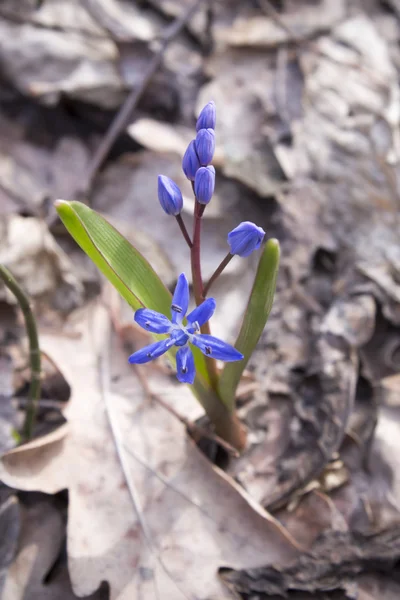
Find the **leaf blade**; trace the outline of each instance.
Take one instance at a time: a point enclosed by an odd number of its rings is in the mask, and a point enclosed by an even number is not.
[[[234,410],[236,389],[242,374],[254,349],[260,338],[271,311],[276,287],[276,281],[279,267],[280,249],[278,240],[271,238],[266,244],[260,259],[255,279],[238,337],[234,347],[245,355],[243,360],[226,364],[219,379],[218,389],[220,397],[230,410]]]

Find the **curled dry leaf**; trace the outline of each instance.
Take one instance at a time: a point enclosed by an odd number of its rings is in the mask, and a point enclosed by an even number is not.
[[[0,470],[0,478],[8,484],[27,490],[40,490],[51,494],[68,487],[70,501],[68,531],[69,569],[74,591],[79,595],[93,593],[104,579],[111,585],[111,599],[127,599],[139,594],[147,598],[179,599],[219,599],[231,597],[215,574],[222,563],[237,568],[255,566],[265,562],[281,564],[291,560],[299,553],[296,544],[280,525],[226,476],[214,468],[187,437],[181,424],[160,406],[147,402],[115,339],[110,348],[109,317],[103,306],[96,304],[73,316],[67,326],[80,334],[80,339],[43,335],[41,339],[42,348],[59,366],[72,388],[72,396],[64,413],[69,423],[64,429],[21,447],[3,457]],[[109,387],[111,377],[117,380],[117,388]],[[108,355],[111,349],[111,367]]]

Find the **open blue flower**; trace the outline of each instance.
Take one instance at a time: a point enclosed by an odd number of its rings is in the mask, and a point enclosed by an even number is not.
[[[213,336],[199,333],[200,327],[208,321],[214,313],[216,305],[214,298],[208,298],[186,316],[187,324],[183,326],[183,320],[188,309],[189,301],[189,288],[186,276],[182,273],[178,279],[172,300],[171,311],[172,316],[171,320],[162,314],[150,309],[142,308],[137,310],[134,317],[135,321],[143,328],[153,333],[162,334],[169,334],[168,338],[156,342],[145,347],[131,355],[128,359],[130,363],[137,364],[146,363],[157,358],[169,350],[174,345],[179,347],[176,357],[177,377],[180,382],[192,384],[196,376],[194,358],[188,343],[198,347],[206,356],[228,362],[236,361],[243,359],[243,355],[232,346]]]

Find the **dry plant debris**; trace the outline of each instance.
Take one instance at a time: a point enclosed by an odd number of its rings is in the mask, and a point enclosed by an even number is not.
[[[145,401],[140,385],[123,359],[120,348],[112,346],[112,358],[118,371],[113,373],[107,349],[109,345],[109,317],[105,308],[98,304],[71,316],[68,326],[80,334],[79,340],[42,335],[41,348],[60,368],[72,388],[71,398],[64,413],[68,424],[47,436],[31,442],[4,456],[0,472],[1,481],[19,489],[38,490],[53,494],[65,488],[69,489],[69,511],[68,536],[69,570],[74,591],[79,595],[87,595],[94,592],[103,580],[109,581],[112,599],[131,598],[134,593],[165,598],[189,598],[230,597],[216,576],[219,563],[228,562],[236,568],[264,562],[269,555],[271,562],[287,561],[298,554],[298,546],[279,524],[227,477],[214,468],[186,436],[183,426],[161,407]],[[112,379],[119,380],[115,390],[111,384]]]
[[[27,504],[23,494],[21,538],[17,495],[0,490],[0,595],[6,600],[23,599],[29,582],[32,598],[67,598],[95,593],[103,579],[110,584],[110,598],[230,598],[346,598],[391,600],[399,596],[398,571],[400,522],[399,405],[400,292],[399,209],[400,94],[399,1],[309,0],[203,2],[194,17],[169,44],[155,73],[85,198],[139,245],[169,286],[186,266],[178,236],[168,220],[154,221],[157,173],[176,176],[196,111],[212,98],[218,107],[217,185],[215,201],[205,220],[205,270],[211,272],[226,251],[219,243],[238,219],[254,220],[282,243],[283,259],[274,309],[247,376],[251,392],[242,401],[241,416],[249,430],[249,446],[242,458],[230,460],[224,474],[207,462],[188,438],[180,422],[159,405],[148,401],[111,328],[107,311],[91,299],[99,291],[99,279],[55,222],[51,202],[58,196],[76,198],[114,110],[143,83],[143,74],[155,56],[173,18],[180,17],[190,1],[152,0],[146,3],[116,0],[3,2],[0,7],[1,60],[0,131],[0,257],[41,305],[42,345],[73,389],[63,428],[3,456],[2,480],[18,489],[53,493],[69,488],[68,561],[73,593],[65,570],[49,584],[42,583],[59,551],[62,528],[58,509],[42,497]],[[252,273],[239,261],[231,264],[214,290],[219,301],[215,334],[225,331],[233,342]],[[200,415],[159,364],[146,369],[148,387],[190,420]],[[1,447],[8,450],[15,416],[8,416],[9,402],[0,407]],[[6,349],[17,341],[15,331],[1,319],[1,341]],[[131,345],[138,339],[125,306],[122,321]],[[118,458],[109,417],[121,435],[123,462]],[[52,312],[59,314],[58,327],[49,332]],[[132,478],[137,496],[126,485]]]

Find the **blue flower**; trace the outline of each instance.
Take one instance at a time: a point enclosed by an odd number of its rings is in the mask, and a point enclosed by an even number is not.
[[[229,362],[243,359],[243,355],[232,346],[213,336],[199,333],[200,327],[210,319],[215,310],[216,304],[213,298],[207,299],[186,316],[187,324],[183,326],[183,320],[188,309],[189,301],[189,288],[186,276],[182,273],[178,279],[172,300],[171,311],[172,316],[171,320],[162,314],[150,309],[142,308],[137,310],[134,317],[135,321],[143,328],[153,333],[162,334],[169,334],[168,338],[156,342],[145,347],[131,355],[128,360],[133,364],[143,364],[155,359],[165,353],[174,345],[180,347],[176,355],[177,377],[180,382],[192,384],[196,374],[193,354],[188,344],[190,343],[197,347],[207,356]]]
[[[209,128],[207,129],[200,129],[197,134],[195,141],[195,147],[198,158],[201,166],[207,166],[212,160],[214,155],[215,147],[215,133],[213,129]]]
[[[183,158],[182,163],[182,168],[186,176],[189,180],[194,181],[197,170],[201,167],[195,147],[195,140],[192,140],[188,146]]]
[[[207,204],[209,203],[214,192],[215,182],[215,168],[211,165],[207,167],[203,167],[199,168],[196,174],[195,179],[194,187],[195,195],[199,203],[203,204]]]
[[[264,230],[260,227],[256,226],[254,223],[246,221],[241,223],[228,234],[228,243],[231,249],[231,254],[236,254],[242,257],[248,257],[253,251],[258,249],[263,241],[265,234]]]
[[[158,175],[158,198],[163,209],[167,214],[176,216],[182,211],[183,205],[183,199],[181,191],[176,183],[168,177],[163,175]]]
[[[198,131],[201,129],[215,129],[216,121],[216,109],[214,101],[210,101],[202,110],[197,120],[196,131]]]

